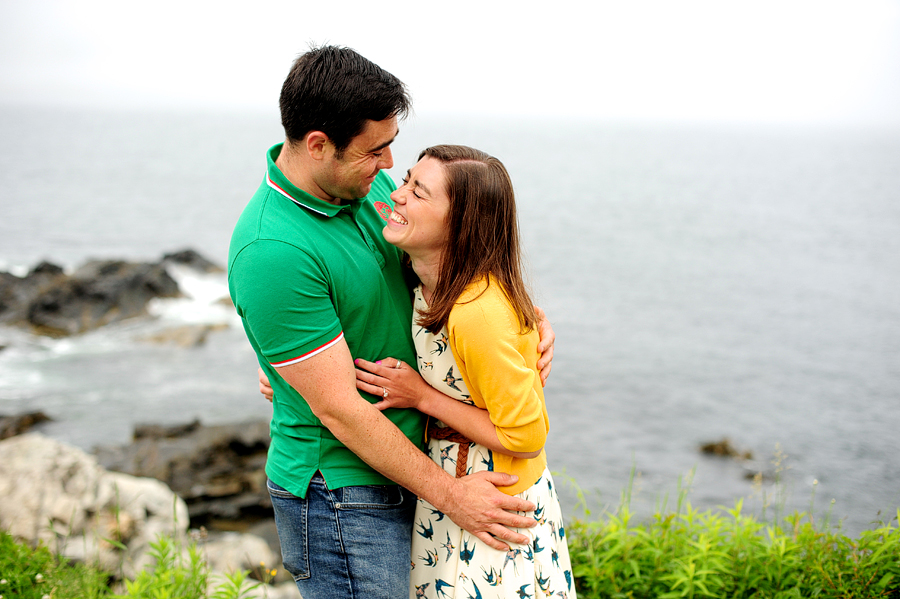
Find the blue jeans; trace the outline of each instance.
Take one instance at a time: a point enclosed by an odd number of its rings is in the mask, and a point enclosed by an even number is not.
[[[345,487],[330,491],[318,472],[312,479],[304,499],[298,498],[270,480],[267,484],[272,501],[285,569],[291,573],[304,599],[395,599],[408,596],[412,523],[417,497],[398,485]]]

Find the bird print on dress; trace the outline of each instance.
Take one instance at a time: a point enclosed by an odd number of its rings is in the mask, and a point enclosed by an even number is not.
[[[518,599],[576,599],[567,553],[564,549],[562,515],[549,472],[545,470],[541,478],[528,489],[516,495],[538,506],[537,511],[525,515],[534,518],[537,526],[520,531],[530,538],[526,544],[514,546],[509,552],[495,550],[456,525],[439,510],[423,499],[418,500],[414,522],[410,575],[409,599]],[[447,329],[432,332],[412,324],[419,373],[432,387],[461,402],[473,405],[470,390],[477,389],[464,379],[456,361]],[[495,453],[479,443],[471,444],[466,459],[459,460],[459,442],[430,438],[426,444],[426,454],[451,476],[456,476],[457,461],[465,472],[495,471]],[[415,310],[428,310],[418,289],[415,295]]]
[[[427,528],[421,520],[415,525],[421,528],[421,530],[417,530],[416,532],[423,537],[427,539],[433,539],[433,525],[431,521],[428,522],[428,526]]]
[[[460,558],[467,566],[474,557],[475,548],[473,545],[472,549],[469,549],[468,544],[468,540],[466,540],[463,547],[460,552]]]
[[[456,445],[449,445],[441,449],[440,456],[442,468],[444,467],[446,461],[449,460],[451,463],[456,464],[456,460],[450,456],[450,452]]]
[[[448,583],[441,579],[437,579],[435,582],[435,592],[437,597],[442,597],[445,599],[449,599],[450,597],[444,589],[446,587],[454,588],[454,586]]]
[[[445,352],[449,345],[449,339],[445,333],[441,331],[440,337],[432,341],[436,345],[436,349],[432,350],[431,353],[440,356]]]
[[[426,556],[418,558],[423,561],[426,566],[435,567],[439,562],[439,558],[436,551],[426,550]]]
[[[461,381],[463,379],[457,378],[453,373],[455,367],[451,366],[448,371],[443,381],[445,383],[451,388],[461,393],[463,391],[456,385],[457,381]]]
[[[447,552],[447,556],[446,560],[449,561],[456,547],[452,542],[450,538],[449,532],[447,532],[447,538],[446,543],[442,543],[441,545]]]
[[[548,594],[550,590],[550,577],[544,577],[542,572],[540,570],[537,576],[537,583],[539,588],[546,594]]]
[[[485,470],[493,472],[494,470],[493,451],[488,449],[487,454],[487,459],[484,458],[484,452],[478,452],[481,457],[481,463],[485,466]]]
[[[469,593],[467,599],[483,599],[481,594],[477,586],[474,581],[472,582],[474,589],[474,595],[470,594]]]
[[[502,571],[496,569],[492,567],[489,573],[483,566],[482,570],[484,573],[484,578],[487,583],[492,586],[497,586],[502,583]]]
[[[511,547],[506,553],[505,559],[503,565],[503,569],[505,570],[508,564],[512,561],[514,570],[517,574],[517,568],[516,557],[521,554],[521,550],[517,548],[513,549]]]

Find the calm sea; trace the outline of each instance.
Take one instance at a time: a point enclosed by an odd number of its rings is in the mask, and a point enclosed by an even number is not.
[[[550,463],[585,490],[590,510],[615,507],[633,475],[636,508],[650,510],[667,495],[671,506],[679,480],[694,475],[689,500],[697,507],[731,506],[741,497],[751,511],[810,510],[855,532],[895,516],[900,505],[900,173],[900,131],[576,123],[423,117],[407,122],[394,146],[396,181],[426,144],[463,143],[482,148],[505,161],[517,187],[521,224],[536,301],[548,311],[558,337],[547,397],[551,416]],[[281,138],[276,114],[100,113],[11,108],[0,108],[0,269],[22,273],[43,258],[72,268],[89,258],[159,259],[163,253],[191,247],[224,266],[231,226],[264,174],[264,151]],[[268,405],[256,392],[255,360],[233,315],[214,301],[226,293],[224,278],[177,273],[190,298],[155,304],[153,321],[128,323],[73,339],[49,341],[4,328],[0,334],[0,414],[41,408],[55,419],[43,432],[84,448],[129,441],[134,423],[221,422],[268,416]],[[135,340],[155,330],[187,322],[222,322],[233,325],[197,349],[162,347]],[[701,455],[699,444],[726,438],[755,457],[750,463]],[[756,470],[779,474],[782,486],[754,485],[745,475]],[[570,511],[574,512],[574,490],[567,490]]]

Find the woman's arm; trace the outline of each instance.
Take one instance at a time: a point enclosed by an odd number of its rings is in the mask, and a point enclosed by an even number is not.
[[[376,363],[359,359],[355,360],[357,368],[357,389],[376,395],[381,395],[385,398],[374,406],[380,409],[397,408],[414,408],[441,421],[468,438],[496,452],[519,458],[530,459],[540,455],[541,449],[530,452],[518,452],[507,449],[500,441],[496,427],[487,410],[461,402],[442,393],[425,382],[413,368],[394,358],[386,358]]]

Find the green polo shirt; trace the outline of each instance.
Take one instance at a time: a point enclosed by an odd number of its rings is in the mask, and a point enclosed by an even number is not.
[[[389,176],[380,172],[366,198],[337,206],[318,199],[292,185],[275,165],[282,144],[269,149],[267,175],[237,221],[231,240],[228,263],[229,290],[249,340],[275,391],[270,429],[271,440],[266,469],[269,478],[295,495],[304,498],[308,483],[318,469],[331,489],[354,485],[394,484],[364,463],[331,434],[313,414],[305,400],[278,374],[278,367],[309,359],[344,338],[353,357],[373,361],[390,356],[415,365],[415,353],[410,334],[412,315],[411,297],[401,269],[401,252],[383,239],[382,230],[393,207],[389,196],[395,187]],[[416,446],[422,447],[424,418],[417,410],[394,409],[384,412]],[[381,398],[361,393],[372,404]]]

